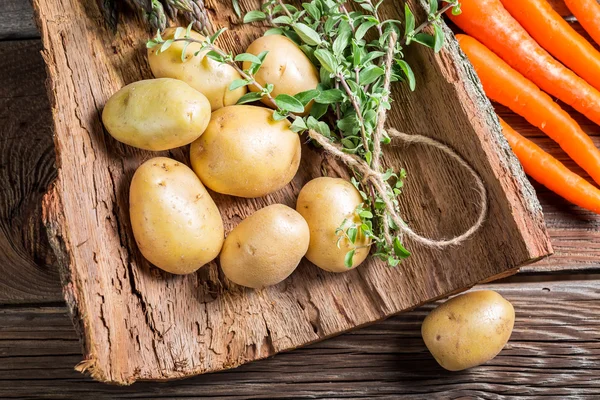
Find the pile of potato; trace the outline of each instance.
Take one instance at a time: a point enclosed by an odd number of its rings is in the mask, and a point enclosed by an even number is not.
[[[288,120],[274,121],[272,108],[235,104],[246,91],[246,86],[230,91],[231,82],[242,77],[233,67],[211,60],[202,53],[194,55],[200,48],[198,43],[188,45],[185,61],[181,59],[183,42],[175,42],[166,51],[158,53],[150,48],[147,55],[155,78],[126,85],[107,101],[102,117],[106,129],[118,141],[144,150],[163,151],[190,144],[191,169],[181,162],[164,157],[152,158],[141,165],[134,174],[130,189],[130,215],[134,236],[141,252],[151,263],[173,274],[190,274],[219,256],[221,268],[229,280],[249,288],[261,288],[279,283],[291,274],[304,256],[322,269],[333,272],[348,271],[343,261],[347,252],[357,246],[352,268],[357,266],[368,256],[370,242],[359,235],[354,245],[336,233],[342,222],[357,220],[356,209],[363,201],[353,184],[342,179],[323,177],[312,180],[300,191],[296,210],[281,204],[274,204],[259,210],[244,220],[225,237],[223,222],[217,206],[206,188],[218,193],[247,198],[261,197],[283,188],[294,178],[300,164],[301,146],[299,135],[292,131]],[[290,39],[277,35],[259,38],[246,51],[256,55],[265,50],[269,52],[256,76],[257,83],[274,83],[273,95],[297,93],[316,88],[319,82],[317,70],[301,50]],[[176,30],[170,29],[163,33],[163,39],[172,38]],[[201,35],[192,31],[193,38],[204,40]]]

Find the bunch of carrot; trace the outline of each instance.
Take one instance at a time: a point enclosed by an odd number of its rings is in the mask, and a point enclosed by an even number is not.
[[[600,151],[575,120],[552,99],[549,94],[570,105],[600,126],[600,52],[557,14],[546,0],[461,0],[462,14],[456,15],[448,14],[455,24],[469,35],[456,35],[461,47],[472,63],[481,80],[485,92],[490,99],[506,106],[540,129],[560,145],[562,149],[600,185]],[[557,160],[501,121],[504,134],[528,175],[571,202],[596,213],[600,213],[600,190],[567,168]],[[565,0],[567,5],[592,37],[600,43],[600,6],[596,0]]]

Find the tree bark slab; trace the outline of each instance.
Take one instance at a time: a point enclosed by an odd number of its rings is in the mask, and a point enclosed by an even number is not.
[[[66,300],[83,340],[85,360],[77,368],[102,381],[125,384],[140,380],[166,380],[230,368],[304,345],[359,327],[484,281],[514,273],[518,267],[548,255],[551,250],[539,202],[500,131],[494,112],[474,72],[453,38],[438,56],[423,48],[409,50],[409,61],[417,67],[418,90],[414,93],[397,84],[393,95],[396,101],[387,123],[405,132],[427,134],[453,146],[482,175],[489,193],[490,211],[483,229],[464,245],[440,253],[407,243],[414,255],[397,269],[372,260],[354,271],[339,275],[327,273],[304,261],[290,278],[277,286],[259,291],[247,290],[226,281],[215,262],[186,277],[165,274],[147,263],[137,250],[128,219],[128,184],[138,164],[155,155],[119,144],[103,131],[100,116],[105,101],[124,84],[151,76],[145,57],[144,43],[149,35],[138,16],[124,14],[115,33],[106,27],[95,0],[33,0],[41,31],[48,74],[48,89],[53,115],[58,177],[51,191],[44,197],[43,210],[50,241],[60,266]],[[396,147],[387,153],[386,163],[407,169],[409,174],[401,210],[415,230],[437,237],[453,236],[465,230],[476,219],[478,197],[468,176],[441,152],[416,146],[407,149]],[[323,174],[345,176],[349,175],[339,162],[305,145],[301,169],[290,186],[264,198],[249,200],[214,194],[228,230],[256,210],[274,202],[294,206],[296,195],[306,181]],[[230,27],[219,46],[240,52],[262,31],[259,27],[241,26],[228,0],[211,0],[206,3],[213,25]],[[399,19],[397,3],[386,2],[381,14]],[[161,153],[186,162],[187,148]],[[421,21],[425,16],[420,1],[409,1]],[[246,11],[257,6],[254,2],[241,2]]]

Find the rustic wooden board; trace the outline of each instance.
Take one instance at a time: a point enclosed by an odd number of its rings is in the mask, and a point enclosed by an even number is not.
[[[514,304],[517,317],[513,334],[506,348],[493,360],[469,371],[453,373],[442,370],[427,351],[420,335],[421,321],[435,304],[428,305],[392,318],[384,322],[286,354],[228,371],[167,383],[141,382],[129,387],[120,387],[98,383],[73,371],[72,367],[81,357],[78,337],[72,327],[65,307],[7,307],[0,310],[0,397],[74,399],[92,397],[96,399],[148,399],[199,398],[232,399],[251,398],[306,399],[358,398],[365,399],[433,399],[466,398],[488,399],[521,398],[593,399],[600,397],[600,366],[597,361],[600,357],[600,274],[593,281],[585,280],[484,285],[498,291]]]
[[[58,170],[56,185],[44,200],[45,221],[65,279],[66,299],[84,336],[85,358],[79,369],[100,380],[127,384],[139,379],[170,379],[227,368],[307,344],[386,317],[448,293],[465,289],[479,281],[515,272],[516,267],[548,254],[550,250],[538,201],[503,138],[470,66],[462,57],[454,40],[439,57],[423,48],[412,51],[411,60],[420,64],[418,97],[405,90],[396,90],[397,105],[388,120],[399,129],[432,135],[457,148],[483,177],[489,190],[490,208],[488,220],[479,234],[461,247],[438,253],[409,244],[415,255],[400,268],[391,269],[375,261],[342,276],[326,273],[305,262],[291,278],[280,285],[261,291],[244,290],[227,282],[214,264],[186,277],[171,276],[149,266],[135,249],[127,214],[127,188],[134,169],[152,155],[120,145],[103,132],[98,114],[107,98],[122,85],[149,76],[142,43],[148,34],[133,16],[122,22],[115,36],[105,28],[95,1],[37,0],[33,2],[39,18],[49,76],[49,90],[53,111]],[[418,147],[405,151],[397,150],[389,155],[388,162],[406,167],[417,178],[409,180],[402,208],[416,230],[443,237],[459,233],[476,217],[476,199],[467,176],[439,153]],[[248,200],[216,196],[228,229],[256,209],[273,202],[292,204],[303,183],[325,170],[330,174],[347,174],[335,160],[323,156],[317,151],[305,146],[302,169],[289,187],[264,199]],[[240,50],[259,34],[258,28],[229,26],[234,29],[222,46]],[[215,25],[228,25],[234,20],[229,1],[207,3]],[[384,6],[383,13],[398,18],[396,7],[391,1]],[[176,150],[169,155],[184,161],[184,150]]]

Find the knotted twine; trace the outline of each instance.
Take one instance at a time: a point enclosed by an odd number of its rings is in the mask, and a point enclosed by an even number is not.
[[[392,31],[390,35],[390,41],[386,55],[384,85],[384,94],[378,109],[378,123],[373,138],[373,158],[371,166],[363,159],[351,154],[345,153],[339,145],[333,143],[324,136],[310,129],[308,133],[309,137],[317,142],[327,152],[339,158],[348,166],[358,171],[364,183],[370,184],[380,195],[392,220],[401,232],[413,240],[428,248],[437,249],[460,245],[480,229],[485,221],[488,209],[488,198],[487,191],[481,177],[465,159],[454,150],[445,144],[429,137],[416,134],[410,135],[389,127],[385,129],[386,111],[384,105],[389,99],[393,53],[397,40],[396,32]],[[477,220],[470,228],[460,235],[447,239],[438,240],[425,237],[413,231],[400,216],[397,208],[388,194],[391,188],[381,173],[381,142],[385,131],[391,140],[402,141],[405,145],[420,144],[433,147],[445,153],[453,159],[474,178],[476,189],[480,196],[479,206],[480,210]],[[383,224],[384,236],[389,246],[393,243],[387,218],[383,217]]]

